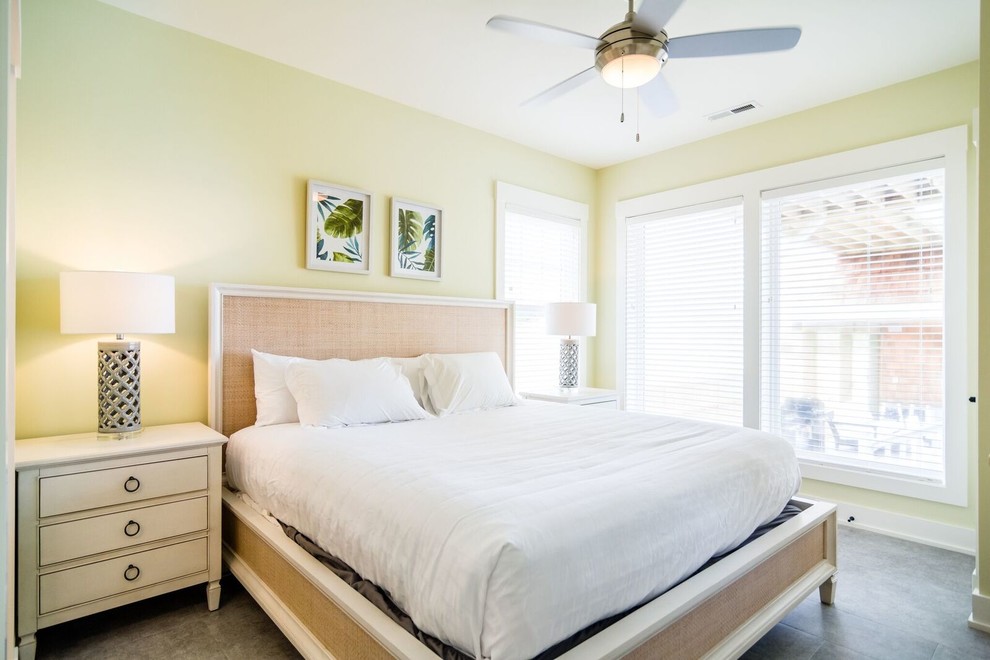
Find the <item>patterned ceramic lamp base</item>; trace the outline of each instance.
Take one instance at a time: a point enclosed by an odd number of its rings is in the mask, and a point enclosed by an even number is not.
[[[98,418],[100,434],[124,435],[139,432],[141,428],[140,393],[140,343],[124,341],[99,342]]]
[[[560,351],[559,387],[568,389],[577,387],[578,379],[578,341],[573,339],[561,339]]]

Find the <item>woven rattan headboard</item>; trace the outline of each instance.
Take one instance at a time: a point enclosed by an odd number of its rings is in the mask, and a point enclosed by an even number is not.
[[[393,295],[290,288],[216,284],[210,287],[210,352],[209,361],[210,425],[226,435],[253,424],[256,416],[251,348],[277,354],[322,359],[334,357],[359,359],[382,356],[409,357],[429,352],[440,353],[490,351],[498,353],[507,369],[511,368],[511,303],[493,301],[420,296]]]

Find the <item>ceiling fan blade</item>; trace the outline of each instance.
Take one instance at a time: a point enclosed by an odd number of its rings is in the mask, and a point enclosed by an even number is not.
[[[684,0],[643,0],[632,25],[636,29],[654,35],[663,30],[671,18],[677,11]]]
[[[516,35],[540,40],[545,42],[588,49],[595,49],[602,43],[598,38],[561,28],[523,19],[499,15],[491,18],[487,23],[487,27],[510,33]]]
[[[679,108],[675,94],[662,73],[648,83],[638,88],[640,101],[645,105],[654,116],[663,117],[674,114]]]
[[[667,46],[670,58],[688,58],[746,54],[786,50],[794,47],[800,39],[802,29],[795,27],[781,27],[730,31],[693,35],[673,38],[669,40]]]
[[[530,105],[539,105],[550,101],[580,86],[597,77],[597,71],[594,66],[587,69],[555,85],[523,102],[521,105],[525,106]]]

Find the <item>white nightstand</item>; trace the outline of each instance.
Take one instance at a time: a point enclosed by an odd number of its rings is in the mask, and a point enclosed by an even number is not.
[[[199,583],[207,583],[207,603],[210,611],[219,607],[221,558],[221,448],[227,438],[198,422],[145,428],[140,434],[121,440],[98,438],[96,432],[16,441],[15,456],[17,488],[17,630],[20,658],[31,660],[36,652],[36,630],[104,610]]]
[[[582,387],[584,388],[563,389],[557,388],[532,392],[521,392],[520,396],[527,399],[574,405],[589,406],[599,406],[604,408],[619,409],[618,394],[615,390]]]

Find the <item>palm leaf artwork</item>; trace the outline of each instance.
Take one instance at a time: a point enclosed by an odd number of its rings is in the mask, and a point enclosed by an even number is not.
[[[332,212],[340,198],[323,193],[315,193],[314,200],[317,204],[317,209],[320,216],[320,225],[324,223],[326,216]],[[316,234],[317,243],[316,246],[316,258],[323,261],[328,260],[329,253],[325,246],[326,242],[319,227],[317,227]]]
[[[318,193],[314,196],[317,203],[320,214],[321,221],[325,220],[326,216],[332,212],[336,206],[336,202],[340,202],[340,198],[322,193]]]
[[[363,259],[361,252],[361,247],[357,237],[351,237],[342,244],[342,251],[334,251],[332,255],[332,261],[340,263],[360,263]]]
[[[399,209],[398,232],[399,237],[398,248],[400,252],[405,252],[414,250],[422,235],[423,226],[421,214],[413,210]]]
[[[318,217],[316,232],[315,258],[322,262],[335,262],[341,264],[363,264],[362,245],[359,238],[365,233],[364,218],[364,200],[351,198],[343,194],[337,195],[318,191],[313,193],[312,201],[315,205]]]
[[[420,252],[400,252],[398,255],[398,260],[401,268],[408,270],[422,270],[422,263],[414,261],[420,257]]]
[[[339,238],[347,238],[355,236],[363,230],[363,200],[349,199],[337,205],[324,220],[324,230],[328,235]]]
[[[436,223],[436,215],[432,214],[426,218],[423,227],[423,240],[424,248],[422,270],[428,272],[435,272]]]
[[[328,256],[328,252],[324,248],[325,244],[325,240],[322,235],[319,228],[317,228],[317,236],[316,255],[317,259],[323,260],[327,260]]]
[[[438,258],[442,217],[442,211],[433,206],[401,201],[393,202],[392,235],[393,247],[392,262],[395,276],[409,277],[439,280],[440,266]]]
[[[398,214],[398,225],[397,229],[398,237],[397,256],[401,268],[405,270],[422,270],[420,242],[423,237],[423,226],[422,215],[418,212],[413,210],[400,208]]]

